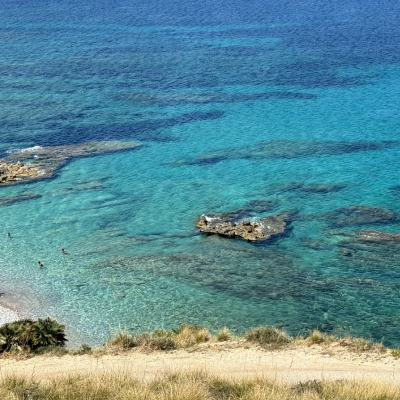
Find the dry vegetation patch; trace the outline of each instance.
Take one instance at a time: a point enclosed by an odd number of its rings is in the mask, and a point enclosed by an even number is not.
[[[42,383],[29,379],[13,377],[3,378],[0,382],[0,397],[5,400],[79,400],[83,399],[98,400],[245,400],[326,400],[330,399],[341,400],[390,400],[400,398],[400,389],[397,385],[382,384],[372,381],[352,381],[348,380],[336,381],[310,381],[294,384],[283,384],[273,380],[260,378],[238,379],[230,379],[195,371],[188,373],[172,373],[147,382],[134,379],[127,373],[120,373],[93,375],[72,375],[68,377],[56,379]]]

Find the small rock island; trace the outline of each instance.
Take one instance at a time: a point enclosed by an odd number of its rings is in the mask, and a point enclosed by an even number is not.
[[[194,221],[194,225],[199,228],[201,232],[208,234],[216,234],[225,237],[235,238],[235,237],[250,241],[263,241],[282,234],[284,233],[287,227],[289,220],[288,214],[271,215],[257,220],[254,223],[247,220],[239,220],[235,221],[233,213],[210,213],[201,216],[199,219]]]

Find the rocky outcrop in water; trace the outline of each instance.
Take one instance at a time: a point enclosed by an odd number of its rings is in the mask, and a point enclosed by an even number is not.
[[[0,163],[0,183],[11,183],[25,179],[37,177],[38,173],[37,173],[36,169],[26,166],[20,161],[16,162],[15,164],[11,162],[6,162],[4,161]]]
[[[209,213],[211,214],[202,215],[198,220],[194,221],[194,225],[199,228],[201,232],[208,234],[216,234],[225,237],[236,237],[251,241],[260,241],[269,239],[274,236],[280,235],[284,233],[286,229],[289,217],[287,214],[275,215],[271,215],[260,219],[255,222],[244,220],[235,221],[230,213]]]
[[[60,146],[45,146],[47,147],[36,146],[15,152],[9,155],[6,160],[0,162],[0,184],[9,184],[51,177],[56,171],[74,158],[92,156],[122,151],[126,151],[135,149],[139,147],[141,143],[135,142],[104,141],[102,142],[92,142]],[[28,162],[25,166],[22,162]]]

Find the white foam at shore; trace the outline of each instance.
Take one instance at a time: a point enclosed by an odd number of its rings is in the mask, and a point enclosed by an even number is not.
[[[20,153],[28,152],[32,152],[40,150],[44,149],[43,148],[42,146],[34,146],[32,147],[19,150]]]
[[[8,308],[4,307],[0,305],[0,326],[6,323],[13,322],[18,320],[21,319],[18,314],[14,311]]]
[[[12,147],[7,150],[6,149],[6,154],[22,153],[29,152],[33,152],[38,151],[43,149],[43,147],[41,146],[32,146],[34,147],[24,148],[25,149],[16,148]]]

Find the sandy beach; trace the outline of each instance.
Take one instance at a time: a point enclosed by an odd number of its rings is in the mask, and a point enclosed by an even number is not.
[[[6,307],[2,304],[0,304],[0,326],[6,323],[12,322],[20,319],[20,316],[18,312]]]
[[[302,346],[273,351],[268,351],[255,345],[235,347],[228,343],[213,345],[206,345],[187,350],[178,350],[170,352],[153,352],[149,353],[136,351],[123,353],[96,355],[37,356],[20,360],[9,358],[0,359],[0,370],[3,375],[15,374],[32,377],[39,381],[76,374],[101,374],[107,372],[127,372],[139,380],[150,380],[165,373],[177,371],[202,371],[222,376],[236,378],[251,378],[259,376],[268,377],[289,383],[317,379],[366,379],[400,383],[400,362],[388,353],[384,355],[368,353],[357,354],[349,352],[345,349],[328,348],[317,345],[306,347]]]

